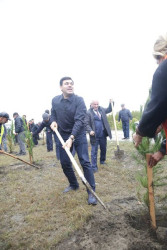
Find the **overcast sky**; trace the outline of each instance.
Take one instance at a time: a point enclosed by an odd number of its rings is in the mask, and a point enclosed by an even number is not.
[[[74,81],[75,93],[83,97],[88,108],[92,99],[98,99],[102,107],[107,107],[109,99],[112,98],[115,102],[115,112],[119,111],[121,103],[125,103],[127,108],[131,110],[139,110],[140,105],[144,103],[148,95],[148,91],[152,81],[153,74],[157,66],[152,56],[153,46],[158,36],[167,32],[167,20],[166,16],[167,4],[166,0],[149,1],[143,0],[44,0],[0,0],[0,111],[6,111],[12,116],[13,112],[17,112],[21,115],[26,114],[28,119],[34,118],[36,122],[41,121],[44,110],[51,108],[51,101],[54,96],[61,94],[59,86],[59,81],[62,76],[71,76]]]

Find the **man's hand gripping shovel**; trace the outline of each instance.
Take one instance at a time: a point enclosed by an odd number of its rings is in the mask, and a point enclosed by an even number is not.
[[[105,209],[106,209],[106,206],[105,205],[100,199],[97,195],[92,189],[90,185],[87,181],[78,165],[70,151],[68,147],[64,145],[66,144],[65,143],[63,139],[58,131],[56,127],[52,128],[54,132],[55,132],[61,143],[64,147],[64,148],[72,163],[76,171],[81,179],[83,183],[87,188],[96,198]]]

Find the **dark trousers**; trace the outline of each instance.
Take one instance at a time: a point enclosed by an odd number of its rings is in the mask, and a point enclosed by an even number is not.
[[[106,154],[107,140],[106,136],[103,132],[103,136],[101,137],[96,137],[96,140],[95,144],[91,144],[91,159],[92,167],[93,169],[97,169],[98,168],[97,163],[98,145],[99,147],[100,145],[100,162],[104,162],[106,159]]]
[[[86,179],[94,191],[95,191],[95,181],[93,172],[89,159],[88,150],[88,146],[86,136],[87,135],[83,133],[79,135],[78,135],[75,140],[74,142],[75,150],[78,156],[78,158],[83,169],[84,175]],[[60,155],[60,159],[63,171],[67,178],[69,182],[71,187],[77,188],[79,185],[77,179],[73,170],[72,164],[66,152],[62,147],[63,146],[59,144]],[[61,133],[61,135],[65,142],[68,138],[69,138],[70,134],[65,134]],[[72,149],[71,147],[71,151],[72,153]]]
[[[56,156],[58,160],[60,159],[59,144],[59,140],[57,136],[54,132],[50,131],[47,131],[46,135],[47,149],[49,151],[53,151],[53,141],[52,134],[54,137],[55,144],[56,150]]]
[[[129,138],[129,121],[122,121],[122,129],[123,127],[124,138]]]
[[[52,151],[53,149],[53,145],[52,132],[51,131],[47,131],[46,133],[46,137],[47,149],[48,151]]]
[[[34,145],[38,145],[38,136],[33,136],[33,141]]]
[[[56,149],[55,147],[56,152],[56,156],[59,161],[60,159],[60,153],[59,148],[59,144],[61,144],[55,132],[53,132],[54,139],[55,143],[55,145]]]

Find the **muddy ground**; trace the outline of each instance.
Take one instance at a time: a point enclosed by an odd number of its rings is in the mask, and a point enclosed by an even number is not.
[[[80,180],[80,187],[79,191],[64,195],[62,191],[68,184],[63,174],[59,163],[55,158],[55,152],[46,153],[46,146],[41,144],[34,149],[35,164],[39,166],[41,170],[37,170],[17,161],[10,159],[5,156],[0,155],[0,203],[0,249],[58,249],[56,250],[73,249],[79,250],[84,249],[96,250],[107,249],[129,250],[146,249],[167,249],[167,206],[165,200],[156,204],[156,210],[157,230],[153,231],[150,226],[150,221],[147,207],[142,202],[138,200],[137,190],[138,184],[136,180],[136,173],[142,171],[142,166],[135,161],[133,155],[136,152],[129,141],[121,143],[121,149],[124,149],[125,156],[121,160],[114,157],[115,143],[112,142],[108,144],[107,159],[107,166],[99,165],[99,171],[95,174],[96,184],[96,191],[98,195],[105,204],[108,209],[104,209],[100,204],[92,207],[87,205],[87,195],[84,187]],[[167,187],[160,187],[159,194],[166,193]],[[28,156],[23,156],[22,159],[28,160]],[[166,159],[162,164],[166,164]]]
[[[114,200],[107,204],[107,210],[100,209],[95,212],[90,220],[86,223],[82,229],[74,233],[67,239],[66,239],[55,248],[59,250],[64,249],[68,249],[70,250],[75,249],[80,250],[84,249],[99,250],[104,249],[109,250],[113,250],[117,249],[122,250],[126,249],[133,250],[140,250],[167,249],[167,240],[164,239],[167,237],[167,214],[161,214],[158,223],[159,228],[155,233],[150,227],[150,222],[148,214],[141,204],[137,201],[135,197],[132,196],[121,199]]]

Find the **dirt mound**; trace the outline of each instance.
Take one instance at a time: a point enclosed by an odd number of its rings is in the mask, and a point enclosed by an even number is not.
[[[81,230],[78,231],[73,234],[67,239],[63,241],[58,245],[56,247],[57,250],[66,249],[70,250],[75,249],[79,250],[84,249],[99,250],[103,249],[108,250],[116,249],[121,250],[125,249],[132,250],[140,250],[167,249],[167,242],[164,240],[158,240],[155,232],[151,231],[149,218],[147,210],[137,201],[135,197],[126,197],[126,198],[114,200],[112,202],[107,204],[107,210],[102,209],[99,205],[99,208]],[[166,217],[167,220],[167,214]]]

